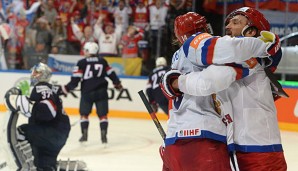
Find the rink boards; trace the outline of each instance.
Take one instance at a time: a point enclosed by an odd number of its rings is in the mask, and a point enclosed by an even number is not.
[[[121,79],[124,89],[120,92],[113,89],[113,85],[110,81],[108,92],[110,100],[109,101],[109,117],[133,118],[150,119],[150,116],[147,112],[145,107],[138,94],[138,91],[146,89],[147,79],[146,77],[121,77]],[[290,98],[283,98],[279,99],[276,103],[278,114],[278,119],[281,129],[285,130],[298,131],[298,87],[294,86],[288,86],[284,89],[290,96]],[[1,71],[0,73],[1,83],[0,96],[4,97],[5,92],[10,88],[16,85],[23,85],[23,89],[28,89],[28,87],[24,86],[24,82],[29,82],[29,77],[30,73],[25,71],[21,72],[12,72],[14,71],[7,72]],[[79,87],[74,92],[78,97],[77,99],[69,94],[67,97],[62,97],[65,109],[68,114],[79,115],[79,109],[78,111],[80,93]],[[70,81],[70,74],[56,74],[54,73],[51,80],[54,84],[64,85]],[[6,111],[4,103],[4,98],[0,98],[0,111]],[[161,120],[166,120],[167,116],[163,113],[158,113],[158,118]],[[93,110],[92,114],[95,115],[95,110]]]

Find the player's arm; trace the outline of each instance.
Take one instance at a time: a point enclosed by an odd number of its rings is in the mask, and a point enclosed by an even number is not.
[[[228,88],[231,84],[231,83],[235,81],[237,77],[237,73],[235,69],[233,67],[227,66],[222,66],[210,65],[210,66],[203,70],[204,71],[196,72],[192,72],[188,74],[184,75],[180,75],[177,80],[176,83],[177,88],[183,93],[198,96],[206,96],[211,94],[216,93]]]
[[[83,66],[82,62],[79,61],[77,65],[75,66],[74,67],[72,73],[71,79],[69,83],[63,86],[61,86],[61,91],[62,91],[61,93],[66,95],[69,92],[75,89],[76,88],[83,77],[83,69],[82,64]]]
[[[203,65],[220,64],[237,62],[237,63],[245,61],[253,57],[259,57],[263,58],[275,54],[278,48],[280,48],[279,44],[279,40],[277,36],[273,34],[271,40],[266,42],[260,38],[248,37],[239,37],[239,38],[227,36],[221,37],[204,37],[200,39],[199,35],[191,39],[188,39],[183,45],[183,49],[187,57],[193,64],[198,65]]]
[[[245,77],[253,74],[260,66],[250,69],[242,67],[242,65],[232,64],[230,66],[226,66],[222,65],[219,66],[215,65],[211,65],[201,71],[191,72],[187,74],[182,74],[177,70],[173,70],[169,71],[164,75],[163,79],[164,79],[161,83],[164,88],[162,92],[167,92],[164,94],[170,94],[169,97],[175,97],[182,93],[191,95],[200,96],[205,96],[213,94],[221,91],[226,89],[236,80],[241,79]]]
[[[118,90],[122,90],[123,88],[123,87],[119,78],[116,73],[111,66],[110,67],[106,61],[105,62],[104,66],[107,74],[107,75],[109,78],[113,83],[115,89]]]
[[[149,78],[147,85],[146,86],[146,94],[148,97],[148,99],[150,103],[154,101],[153,95],[152,82]]]

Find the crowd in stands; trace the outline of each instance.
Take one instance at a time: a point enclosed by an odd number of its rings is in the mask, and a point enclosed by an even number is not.
[[[112,57],[133,58],[138,57],[143,59],[143,75],[148,74],[154,66],[155,59],[160,56],[164,56],[168,59],[171,59],[173,52],[178,48],[173,43],[173,22],[176,16],[191,10],[192,4],[192,0],[37,0],[18,0],[8,4],[1,4],[2,9],[0,12],[2,23],[5,22],[11,26],[12,30],[11,38],[4,42],[6,58],[8,65],[10,69],[29,69],[37,56],[46,59],[48,54],[59,54],[78,55],[82,53],[84,43],[92,41],[98,43],[99,47],[99,55],[106,57]]]

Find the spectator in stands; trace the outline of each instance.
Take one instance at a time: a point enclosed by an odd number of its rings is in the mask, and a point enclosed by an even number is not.
[[[83,9],[82,10],[82,17],[84,17],[86,21],[86,23],[92,26],[96,23],[99,16],[101,15],[105,15],[109,16],[104,19],[108,19],[111,23],[112,20],[110,20],[112,15],[110,11],[112,10],[110,5],[108,1],[109,0],[105,0],[97,1],[87,0]]]
[[[99,54],[101,57],[105,57],[105,56],[109,57],[113,57],[118,56],[118,45],[121,37],[121,33],[120,30],[115,30],[114,25],[113,23],[109,22],[104,22],[106,15],[101,15],[94,26],[94,37],[98,40],[99,50]]]
[[[53,25],[58,14],[58,13],[54,5],[54,0],[47,0],[42,6],[45,18],[49,23],[50,27],[51,26]]]
[[[120,44],[122,51],[122,58],[129,58],[138,57],[138,50],[139,52],[138,45],[138,41],[139,41],[143,38],[144,34],[143,35],[144,31],[143,30],[131,25],[132,26],[129,26],[126,33],[122,36]]]
[[[50,29],[50,27],[48,21],[43,17],[39,17],[41,18],[37,19],[36,24],[37,24],[35,30],[36,28],[36,43],[35,52],[40,54],[41,55],[48,55],[46,54],[50,53],[52,40],[52,35]]]
[[[23,47],[23,52],[24,58],[23,56],[24,62],[24,69],[29,69],[33,67],[36,63],[32,58],[35,52],[36,42],[36,30],[31,28],[32,27],[27,27],[25,31],[26,32],[24,48]]]
[[[162,42],[166,41],[163,39],[167,38],[165,26],[166,26],[166,19],[168,8],[164,3],[162,0],[156,0],[155,4],[153,4],[149,6],[150,18],[150,36],[151,54],[151,58],[155,58],[158,56],[165,56],[165,54],[166,48],[160,48],[164,43]]]
[[[132,13],[132,10],[130,6],[126,4],[124,0],[119,0],[118,5],[118,6],[113,9],[113,13],[115,21],[116,30],[121,30],[118,32],[121,32],[123,34],[127,29],[129,25],[129,18]]]
[[[183,14],[187,12],[186,7],[186,6],[188,3],[187,1],[189,0],[175,1],[171,0],[169,6],[170,4],[170,7],[174,9],[177,16]]]
[[[84,54],[83,52],[83,48],[82,48],[86,42],[95,42],[97,41],[96,37],[94,37],[93,31],[91,26],[89,25],[88,25],[85,27],[83,33],[80,29],[77,24],[72,21],[71,22],[72,30],[77,39],[80,41],[81,46],[80,50],[80,54],[82,55]]]
[[[53,24],[52,29],[52,33],[53,37],[51,53],[56,54],[66,54],[67,52],[67,43],[66,45],[67,33],[66,26],[63,24],[60,16],[58,16],[57,15],[56,20]]]
[[[138,2],[136,8],[134,8],[133,13],[133,25],[144,30],[145,32],[149,30],[149,12],[147,7],[144,3],[144,0],[138,0]]]
[[[76,5],[76,0],[68,1],[70,0],[67,0],[63,1],[60,5],[58,9],[58,12],[61,18],[63,23],[66,25],[68,25],[66,24],[70,22],[69,21]]]
[[[83,32],[86,25],[86,21],[81,17],[80,12],[76,10],[71,15],[70,21],[67,25],[67,50],[69,54],[73,54],[77,55],[80,54],[81,44],[80,40],[76,37],[74,33],[73,34],[72,24],[76,24],[78,29],[81,31],[79,32]]]

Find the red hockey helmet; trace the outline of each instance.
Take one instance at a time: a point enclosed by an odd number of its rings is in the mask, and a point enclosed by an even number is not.
[[[257,10],[253,8],[247,7],[243,7],[238,9],[237,9],[229,14],[226,19],[225,21],[225,25],[228,25],[230,20],[235,16],[238,15],[242,15],[246,17],[249,21],[250,22],[246,25],[249,26],[246,28],[253,27],[254,27],[258,29],[258,35],[260,31],[265,31],[263,30],[270,31],[270,25],[268,21],[264,16],[262,13]]]
[[[202,16],[194,12],[189,12],[185,14],[177,17],[176,18],[174,24],[174,31],[176,38],[181,42],[179,43],[184,43],[185,40],[190,36],[198,32],[207,32],[211,34],[212,34],[212,29],[210,25],[210,24],[207,23],[207,21],[204,16]]]

